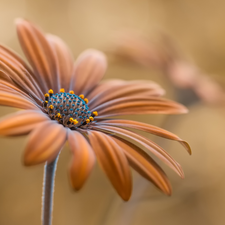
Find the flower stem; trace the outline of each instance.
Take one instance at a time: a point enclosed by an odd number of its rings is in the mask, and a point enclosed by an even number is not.
[[[42,225],[50,225],[52,224],[52,220],[53,202],[54,184],[55,178],[55,174],[57,165],[58,157],[60,156],[57,156],[55,160],[49,164],[46,163],[45,165],[44,172],[43,189],[42,206]]]

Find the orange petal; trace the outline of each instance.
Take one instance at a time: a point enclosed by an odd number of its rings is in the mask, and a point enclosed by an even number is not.
[[[132,128],[144,131],[161,137],[180,142],[185,148],[190,155],[192,153],[191,150],[191,149],[188,143],[180,138],[176,135],[168,131],[158,127],[148,124],[136,121],[119,119],[114,119],[116,120],[108,120],[100,121],[99,125],[100,124],[107,125],[118,126],[128,128]]]
[[[49,119],[45,114],[39,111],[30,110],[26,110],[24,111],[20,111],[16,113],[14,113],[8,116],[1,119],[0,124],[0,135],[9,136],[19,135],[23,135],[28,133],[38,126],[41,123],[45,121],[48,121]]]
[[[138,96],[136,95],[154,97],[163,95],[164,94],[164,90],[157,84],[153,82],[140,80],[136,80],[138,81],[133,81],[117,83],[117,85],[113,85],[103,91],[100,92],[95,94],[91,100],[90,98],[89,107],[93,108],[111,100],[115,100],[119,98],[125,97]],[[106,81],[105,84],[107,84]]]
[[[141,149],[135,145],[121,138],[117,137],[111,137],[123,150],[130,164],[137,172],[155,185],[167,195],[171,195],[172,192],[170,183],[167,177],[159,165],[146,153]]]
[[[39,87],[43,88],[41,83],[40,82],[39,84],[37,79],[26,63],[15,53],[11,50],[1,45],[0,46],[0,61],[10,68],[16,75],[16,77],[11,77],[15,83],[16,82],[20,87],[21,88],[26,90],[24,91],[28,91],[32,90],[38,97],[42,97],[42,92]],[[18,78],[19,78],[25,83],[25,87],[24,84],[22,87],[18,82]]]
[[[175,113],[185,113],[187,112],[187,108],[182,105],[172,101],[160,98],[144,96],[140,95],[135,95],[137,96],[132,96],[120,98],[113,100],[107,102],[103,104],[96,107],[92,108],[92,111],[98,111],[100,116],[104,116],[108,114],[113,115],[118,115],[127,113],[128,114],[144,114],[149,113],[147,114],[158,113],[164,113],[168,114]]]
[[[30,133],[28,142],[25,150],[24,157],[24,164],[27,166],[38,164],[43,162],[48,161],[48,163],[52,162],[57,156],[64,145],[65,141],[66,141],[67,131],[63,126],[55,122],[51,121],[47,122],[45,122],[41,124],[34,130]]]
[[[78,57],[78,58],[75,65],[74,72],[72,78],[70,89],[75,91],[75,94],[87,94],[103,77],[107,67],[107,63],[105,55],[101,52],[96,50],[90,49],[85,51]]]
[[[88,134],[89,139],[98,160],[102,168],[110,180],[112,184],[116,190],[123,200],[128,201],[131,195],[132,189],[132,181],[131,174],[129,168],[128,162],[122,150],[119,145],[116,144],[112,139],[112,138],[105,134],[101,132],[93,131],[89,131]]]
[[[18,71],[14,71],[7,65],[1,61],[0,62],[0,67],[1,71],[4,75],[4,76],[8,78],[7,81],[15,85],[25,92],[26,93],[31,95],[35,97],[36,99],[39,98],[40,95],[35,92],[37,91],[33,91],[31,88],[33,84],[29,81],[26,84],[25,81],[23,79],[22,80],[18,74]],[[25,71],[22,72],[26,73]],[[7,79],[2,79],[5,80]]]
[[[111,80],[102,81],[98,84],[88,93],[86,97],[91,100],[92,99],[97,95],[106,91],[109,89],[115,88],[117,86],[125,83],[126,81],[118,79],[109,79]]]
[[[71,53],[67,46],[59,37],[52,35],[47,35],[47,38],[52,48],[55,55],[55,59],[57,63],[56,62],[57,68],[57,74],[55,75],[58,80],[59,84],[59,88],[63,88],[67,91],[69,91],[69,87],[71,78],[73,71],[74,61]]]
[[[73,157],[72,162],[70,168],[70,175],[71,183],[74,189],[79,190],[83,185],[90,173],[95,163],[95,156],[93,150],[83,135],[76,131],[74,131],[68,130],[68,140],[70,147],[72,154],[73,152]]]
[[[98,127],[94,126],[91,128],[112,133],[126,137],[135,141],[140,144],[151,152],[159,158],[166,164],[176,172],[179,176],[183,178],[184,176],[183,170],[182,169],[179,163],[178,163],[162,148],[152,141],[142,136],[131,131],[116,127],[99,125]]]
[[[25,20],[21,19],[17,19],[16,22],[17,28],[17,32],[21,46],[29,62],[33,68],[36,76],[39,81],[39,83],[43,83],[45,86],[45,93],[51,88],[56,91],[57,87],[57,84],[54,78],[56,72],[55,57],[51,47],[48,42],[43,33],[39,29],[29,22]]]
[[[13,107],[23,109],[30,109],[39,110],[39,107],[36,102],[32,101],[29,99],[25,97],[20,96],[16,94],[4,92],[5,91],[0,91],[0,105]]]
[[[37,101],[34,101],[34,96],[33,97],[33,98],[22,90],[11,83],[4,80],[1,80],[0,78],[0,91],[6,92],[9,93],[14,94],[27,99],[34,103],[39,105],[42,106],[42,104],[40,100],[41,99],[35,99]]]

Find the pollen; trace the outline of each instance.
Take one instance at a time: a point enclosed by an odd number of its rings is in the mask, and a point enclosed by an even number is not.
[[[56,118],[60,118],[61,120],[62,116],[60,113],[57,113],[56,116]]]
[[[98,112],[97,111],[93,111],[95,112],[92,112],[93,116],[98,116]]]
[[[85,99],[83,94],[78,96],[73,93],[75,92],[71,90],[67,94],[63,88],[61,88],[59,93],[54,93],[52,89],[51,89],[44,95],[45,99],[45,101],[43,101],[43,109],[49,116],[52,120],[55,120],[62,125],[71,129],[75,129],[80,127],[84,128],[90,125],[87,125],[93,121],[94,121],[94,116],[95,116],[97,112],[93,112],[89,111],[89,107],[87,106],[88,100],[86,97]]]
[[[50,96],[51,98],[53,94],[54,93],[52,89],[51,88],[48,92]],[[47,98],[48,98],[48,97],[47,96]]]
[[[79,122],[75,119],[74,121],[73,119],[73,123],[76,124]]]
[[[84,99],[84,95],[82,94],[78,96],[82,99]]]
[[[89,102],[87,98],[84,98],[85,103],[88,104],[88,102]]]

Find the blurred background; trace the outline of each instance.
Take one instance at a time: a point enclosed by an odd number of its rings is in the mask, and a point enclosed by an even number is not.
[[[57,170],[53,219],[53,225],[65,225],[145,225],[150,224],[165,225],[184,225],[188,224],[220,225],[224,224],[225,196],[225,183],[224,179],[225,171],[224,131],[225,123],[223,98],[219,99],[225,90],[225,30],[223,22],[225,18],[225,2],[221,0],[198,0],[194,1],[162,0],[95,0],[91,1],[83,0],[38,0],[0,0],[0,42],[17,52],[24,57],[17,39],[14,23],[14,18],[23,17],[39,25],[45,32],[57,35],[65,41],[73,52],[75,58],[84,50],[88,48],[96,48],[105,52],[109,60],[109,67],[104,79],[113,78],[119,78],[128,80],[137,79],[144,79],[156,81],[166,90],[166,97],[188,104],[189,114],[164,116],[160,115],[129,117],[143,122],[150,123],[167,129],[188,141],[192,148],[193,154],[191,158],[178,143],[150,136],[154,140],[165,148],[183,167],[186,176],[183,181],[167,167],[161,164],[166,171],[173,185],[173,195],[169,197],[165,196],[143,178],[134,172],[134,185],[132,198],[128,203],[124,203],[117,195],[111,186],[106,177],[97,165],[83,189],[77,193],[72,191],[69,185],[67,172],[70,155],[67,145],[60,156]],[[27,168],[22,165],[22,158],[27,137],[0,138],[0,225],[40,225],[43,165]],[[16,110],[5,107],[0,107],[0,115],[3,116]],[[142,34],[132,40],[123,41],[132,36],[130,32]],[[187,75],[185,81],[178,81],[182,74]],[[177,61],[182,63],[180,70],[175,66]],[[201,79],[208,75],[206,83]],[[200,77],[197,81],[192,77]],[[138,51],[139,45],[143,51]]]

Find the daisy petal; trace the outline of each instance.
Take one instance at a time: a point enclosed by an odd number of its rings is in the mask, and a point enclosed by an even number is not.
[[[184,176],[183,170],[182,169],[179,163],[178,163],[162,148],[152,141],[142,136],[131,131],[116,127],[99,125],[100,126],[93,126],[92,128],[96,130],[99,130],[104,131],[109,133],[113,133],[119,135],[121,135],[135,141],[136,142],[140,144],[151,152],[159,158],[166,164],[176,172],[179,176],[183,178]]]
[[[35,102],[35,104],[39,104],[41,107],[42,103],[40,100],[36,99],[36,101],[34,101],[34,100],[31,96],[24,92],[20,89],[15,86],[11,83],[4,80],[1,80],[0,78],[0,91],[9,92],[7,93],[15,94],[30,100],[31,102]]]
[[[131,166],[141,175],[152,183],[166,194],[170,196],[172,192],[170,183],[166,175],[159,165],[146,153],[141,149],[137,146],[121,138],[117,137],[112,137],[115,142],[122,148]]]
[[[64,145],[65,141],[66,141],[67,131],[62,125],[56,123],[56,122],[49,121],[41,124],[34,130],[30,133],[29,139],[25,150],[24,159],[24,164],[27,166],[38,164],[43,162],[48,161],[48,163],[52,162],[57,156]]]
[[[39,110],[39,106],[35,102],[28,99],[29,98],[22,97],[16,94],[9,93],[2,91],[0,91],[0,105],[4,106],[8,106],[23,109],[30,109]]]
[[[95,94],[91,100],[90,98],[90,101],[88,105],[93,108],[102,104],[109,101],[119,99],[117,98],[136,96],[146,96],[155,97],[163,95],[165,92],[159,85],[153,82],[147,81],[137,80],[136,82],[132,81],[117,83],[116,85],[112,85],[100,92]]]
[[[107,91],[109,89],[115,88],[116,86],[126,83],[126,81],[118,79],[113,79],[111,80],[103,81],[98,84],[93,88],[91,92],[88,93],[86,97],[92,101],[93,98],[97,95],[98,95],[103,92]]]
[[[48,121],[49,119],[45,114],[39,111],[29,110],[25,110],[27,111],[20,111],[16,113],[14,113],[8,116],[1,119],[0,122],[0,135],[8,136],[23,135],[28,133],[38,126],[41,122]]]
[[[15,72],[16,76],[17,77],[11,77],[15,83],[24,89],[25,88],[27,92],[28,91],[32,90],[38,97],[41,97],[42,96],[42,92],[39,87],[40,86],[41,88],[42,84],[38,83],[38,82],[35,76],[26,63],[15,53],[11,50],[1,45],[0,46],[0,61],[10,68],[11,70]],[[18,82],[18,77],[27,85],[25,86],[21,86],[20,82]],[[27,90],[26,88],[27,86],[28,88]]]
[[[83,185],[90,173],[95,163],[95,156],[93,150],[90,145],[82,134],[76,131],[74,131],[68,130],[68,140],[70,147],[71,151],[73,154],[73,159],[70,168],[70,178],[72,186],[74,189],[79,190]]]
[[[12,79],[4,72],[3,71],[0,66],[0,80],[3,81],[10,83],[13,83]]]
[[[99,122],[98,124],[116,126],[128,128],[133,128],[135,129],[144,131],[161,137],[180,142],[185,148],[190,155],[192,154],[191,149],[188,143],[180,138],[176,135],[168,131],[158,127],[148,124],[136,121],[119,119],[114,119],[116,120],[104,120]]]
[[[32,90],[30,87],[32,87],[32,84],[29,80],[26,84],[24,80],[19,77],[17,73],[19,71],[14,71],[8,66],[1,61],[0,62],[0,67],[1,71],[7,79],[8,83],[9,82],[15,85],[15,84],[22,90],[26,93],[28,94],[28,93],[35,97],[37,99],[39,99],[38,95],[39,97],[40,95],[36,93],[38,92]],[[2,80],[6,80],[6,79],[4,79]]]
[[[58,79],[58,88],[63,88],[67,91],[69,91],[70,80],[73,72],[73,65],[74,61],[71,53],[67,46],[59,37],[52,35],[47,35],[47,38],[54,52],[56,60],[57,70],[56,78]],[[60,89],[56,90],[59,91],[59,90]]]
[[[89,49],[89,50],[84,51],[78,58],[75,65],[71,83],[70,89],[75,91],[75,94],[82,94],[86,95],[103,77],[107,67],[107,63],[105,55],[103,53],[96,50]]]
[[[134,114],[145,114],[164,113],[168,114],[185,113],[188,111],[187,108],[182,105],[172,101],[166,99],[150,97],[146,96],[139,95],[137,96],[132,96],[120,98],[113,100],[107,102],[92,109],[94,111],[98,111],[99,115],[101,115],[97,118],[105,117],[108,115],[106,114],[113,115],[122,115],[127,114],[125,115]]]
[[[57,90],[57,84],[53,77],[56,74],[55,57],[51,47],[44,35],[39,29],[29,22],[25,20],[21,19],[17,19],[16,22],[17,27],[17,31],[20,43],[25,54],[34,71],[36,77],[44,86],[44,92],[47,92],[51,88]]]
[[[132,189],[132,181],[131,174],[129,168],[128,162],[122,150],[111,137],[101,132],[93,131],[91,131],[87,133],[94,151],[101,166],[113,185],[116,190],[123,200],[128,201],[130,197]]]

